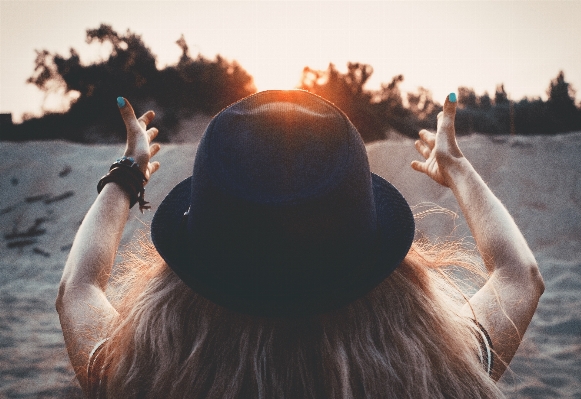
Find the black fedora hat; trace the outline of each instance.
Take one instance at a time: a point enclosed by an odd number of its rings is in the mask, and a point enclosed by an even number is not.
[[[154,216],[151,227],[152,240],[159,253],[176,274],[192,289],[215,303],[235,311],[259,316],[276,317],[306,316],[331,311],[359,298],[376,286],[396,268],[408,252],[414,237],[414,220],[409,205],[395,187],[370,171],[365,147],[356,129],[343,112],[326,100],[305,91],[263,91],[234,103],[217,114],[209,124],[198,147],[192,175],[173,188],[160,205]]]

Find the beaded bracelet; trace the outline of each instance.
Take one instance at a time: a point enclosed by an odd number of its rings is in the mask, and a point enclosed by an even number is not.
[[[110,182],[116,182],[123,190],[129,194],[130,198],[130,209],[139,201],[139,208],[142,213],[144,209],[151,209],[144,197],[144,185],[147,181],[147,180],[141,171],[138,165],[133,158],[124,156],[111,165],[109,172],[99,180],[97,187],[98,194],[100,193],[105,185]]]

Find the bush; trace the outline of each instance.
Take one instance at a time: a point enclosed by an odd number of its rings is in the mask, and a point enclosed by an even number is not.
[[[75,92],[79,95],[65,114],[49,113],[40,118],[31,118],[13,128],[10,136],[3,139],[21,140],[38,139],[63,139],[82,142],[97,141],[125,141],[125,130],[114,99],[121,95],[130,99],[137,113],[154,107],[158,115],[154,124],[160,128],[159,141],[171,140],[171,132],[181,118],[200,112],[210,114],[215,113],[227,105],[256,91],[251,76],[234,61],[230,62],[218,55],[214,61],[199,55],[195,58],[191,57],[183,35],[176,43],[182,48],[182,56],[177,64],[160,70],[156,66],[156,57],[144,43],[140,36],[128,31],[123,35],[118,34],[111,26],[103,24],[99,28],[87,30],[87,42],[110,43],[112,50],[107,60],[87,65],[81,64],[78,53],[72,48],[68,57],[50,53],[45,50],[37,52],[34,74],[27,81],[47,93],[59,91],[66,93]]]

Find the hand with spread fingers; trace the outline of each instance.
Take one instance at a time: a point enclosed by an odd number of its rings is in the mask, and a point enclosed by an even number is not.
[[[446,99],[443,112],[440,112],[437,117],[437,133],[435,134],[424,129],[419,132],[420,140],[415,141],[415,146],[417,150],[426,160],[422,162],[418,161],[413,161],[411,165],[414,170],[424,173],[438,183],[449,188],[451,182],[449,173],[451,168],[459,163],[464,157],[458,146],[455,134],[454,120],[456,111],[456,96],[452,92]]]
[[[148,181],[150,176],[158,170],[160,165],[159,162],[150,162],[150,159],[160,150],[160,145],[156,143],[151,144],[151,141],[158,135],[158,128],[146,128],[151,123],[155,116],[154,112],[150,110],[137,119],[131,104],[123,97],[119,97],[117,101],[121,114],[127,130],[127,141],[124,156],[133,158],[139,165],[141,171]]]

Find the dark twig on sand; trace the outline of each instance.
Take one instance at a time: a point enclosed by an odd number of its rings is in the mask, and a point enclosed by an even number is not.
[[[67,165],[58,173],[59,177],[64,177],[68,175],[72,170],[72,167],[68,165]]]
[[[37,195],[28,197],[25,198],[25,202],[30,203],[38,202],[39,201],[43,201],[51,197],[50,196],[49,194],[39,194],[41,195]]]
[[[14,228],[12,233],[5,234],[4,237],[5,239],[10,240],[18,238],[22,238],[35,237],[46,234],[46,229],[40,228],[41,225],[49,219],[45,218],[37,218],[32,226],[27,229],[27,230],[23,232],[19,232]]]
[[[27,246],[38,243],[37,242],[37,240],[31,239],[27,240],[20,240],[14,241],[7,243],[7,248],[22,248],[26,246]]]
[[[8,207],[1,209],[0,210],[0,215],[2,215],[10,212],[16,207],[14,206],[8,206]]]
[[[35,247],[34,249],[33,247],[33,252],[37,254],[41,255],[45,257],[50,257],[50,253],[43,250],[37,247]]]
[[[48,204],[66,199],[73,196],[75,192],[71,191],[66,191],[64,193],[51,198],[45,199],[43,203]]]

